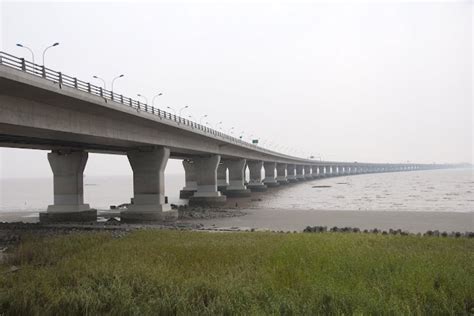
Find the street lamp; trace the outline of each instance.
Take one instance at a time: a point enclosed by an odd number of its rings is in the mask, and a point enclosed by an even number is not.
[[[208,117],[207,113],[206,115],[201,116],[199,122],[200,126],[202,123],[203,118],[207,118]]]
[[[233,133],[234,127],[231,127],[228,131],[228,133],[232,134]]]
[[[152,99],[152,106],[154,106],[155,98],[164,95],[161,93],[159,93],[155,95]]]
[[[32,57],[32,61],[34,65],[35,63],[35,58],[34,53],[31,48],[28,47],[22,44],[18,43],[17,42],[16,46],[27,49],[31,53]]]
[[[47,50],[51,48],[59,45],[59,43],[57,42],[45,48],[42,55],[43,67],[45,64],[45,54]]]
[[[183,110],[189,108],[189,106],[186,106],[182,107],[179,111],[179,117],[181,117],[181,114]]]
[[[115,80],[120,78],[124,77],[124,74],[122,74],[114,78],[113,79],[111,85],[111,92],[115,91],[114,90],[114,84]]]
[[[106,89],[106,83],[104,79],[95,75],[94,74],[93,78],[98,79],[102,81],[104,86],[104,89]]]
[[[176,116],[176,110],[173,108],[169,106],[167,106],[167,109],[169,109],[173,111],[175,116]]]
[[[222,121],[221,121],[217,123],[216,128],[219,127],[220,130],[221,129],[223,128],[219,126],[223,125],[222,124]]]
[[[137,96],[143,98],[145,101],[145,105],[149,104],[148,103],[148,101],[146,97],[140,94],[137,94]]]

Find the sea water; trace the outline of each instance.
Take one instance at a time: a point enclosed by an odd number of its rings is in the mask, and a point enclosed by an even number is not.
[[[269,190],[250,203],[253,208],[280,208],[314,210],[359,210],[363,211],[378,210],[460,212],[474,212],[474,178],[472,169],[446,169],[434,170],[370,174],[338,177],[292,184]],[[0,179],[0,212],[44,211],[53,201],[53,183],[52,178],[20,179]],[[111,206],[129,202],[133,194],[132,176],[85,176],[84,199],[92,208],[107,209]],[[179,191],[184,185],[184,174],[165,174],[165,194],[171,204],[186,204],[187,200],[179,200]]]

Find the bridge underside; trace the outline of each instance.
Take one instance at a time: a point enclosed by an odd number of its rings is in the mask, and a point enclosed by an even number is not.
[[[241,197],[250,195],[250,191],[262,191],[274,186],[326,177],[367,173],[427,169],[434,167],[411,164],[380,164],[316,161],[290,156],[265,149],[185,120],[159,116],[154,113],[138,110],[114,99],[110,100],[21,71],[0,65],[0,147],[23,148],[49,150],[48,158],[54,178],[54,205],[50,205],[46,214],[41,217],[46,220],[64,220],[69,221],[94,219],[95,214],[84,201],[82,179],[89,152],[119,154],[126,155],[133,170],[134,192],[134,203],[123,214],[123,218],[129,220],[162,220],[176,217],[176,213],[166,205],[164,194],[164,171],[169,158],[184,159],[186,186],[182,189],[183,196],[189,197],[191,204],[218,205],[224,202],[227,194]],[[247,186],[244,172],[248,166],[250,173],[250,178]],[[262,178],[262,167],[266,174]]]
[[[136,149],[141,149],[151,147],[146,144],[133,144],[117,141],[111,141],[108,139],[99,139],[92,137],[93,139],[85,140],[89,137],[80,137],[80,140],[74,135],[59,132],[52,135],[50,131],[43,131],[36,129],[28,130],[23,127],[21,132],[17,131],[14,135],[4,134],[0,134],[0,147],[24,149],[49,150],[54,151],[84,151],[92,153],[99,153],[125,155],[130,151]],[[177,148],[169,148],[172,150],[170,158],[177,159],[182,159],[191,158],[197,156],[202,156],[206,154],[189,150],[184,150]],[[0,131],[4,132],[16,127],[13,126],[5,127],[0,124]],[[26,132],[27,135],[20,135],[22,132]],[[28,135],[36,135],[38,137],[26,136]],[[54,138],[47,138],[52,136]]]

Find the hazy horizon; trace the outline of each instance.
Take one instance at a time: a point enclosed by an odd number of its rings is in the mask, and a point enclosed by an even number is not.
[[[48,51],[45,62],[48,67],[100,85],[92,76],[98,75],[106,79],[108,85],[114,76],[122,73],[126,76],[116,81],[114,91],[139,99],[138,93],[146,96],[150,102],[155,93],[164,93],[158,100],[159,108],[191,106],[182,115],[198,118],[206,113],[211,126],[222,120],[225,132],[233,128],[234,136],[252,134],[261,140],[289,147],[294,155],[304,157],[315,156],[327,160],[343,161],[441,163],[473,162],[473,142],[472,20],[473,6],[471,1],[437,2],[344,3],[232,2],[225,4],[209,2],[197,4],[186,0],[178,3],[120,2],[95,3],[27,2],[2,1],[0,5],[0,50],[31,60],[31,53],[15,45],[21,42],[35,50],[36,63],[41,63],[41,49],[57,41],[60,45]],[[0,148],[0,177],[47,177],[51,174],[45,151]],[[91,154],[85,171],[87,175],[113,175],[132,174],[126,156]],[[168,164],[167,173],[182,173],[181,161],[171,160]]]

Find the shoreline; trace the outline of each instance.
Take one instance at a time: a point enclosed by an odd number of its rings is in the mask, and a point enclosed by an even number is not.
[[[246,229],[264,229],[282,231],[301,231],[308,226],[347,227],[355,227],[361,229],[372,229],[376,228],[381,230],[398,229],[412,233],[423,233],[430,230],[435,230],[451,232],[452,231],[474,231],[474,213],[412,211],[359,211],[307,210],[285,209],[255,209],[245,208],[240,211],[246,212],[245,216],[225,218],[201,220],[202,224],[205,226],[211,225],[215,227],[242,227]],[[192,220],[191,223],[196,221]]]
[[[450,232],[474,232],[474,212],[404,211],[385,210],[381,211],[367,210],[323,210],[303,209],[265,208],[238,207],[232,208],[198,210],[190,208],[180,208],[181,215],[175,225],[200,226],[213,230],[217,229],[228,230],[252,230],[293,231],[302,231],[308,226],[347,227],[352,227],[362,229],[378,229],[382,230],[399,229],[412,233],[423,233],[430,230],[436,230]],[[38,223],[37,211],[25,211],[23,212],[0,212],[0,222],[9,223]],[[118,215],[116,211],[99,210],[98,215],[102,220],[93,226],[103,224],[107,219]],[[148,223],[142,225],[161,227],[162,223],[152,224]],[[80,226],[84,224],[76,224]]]

